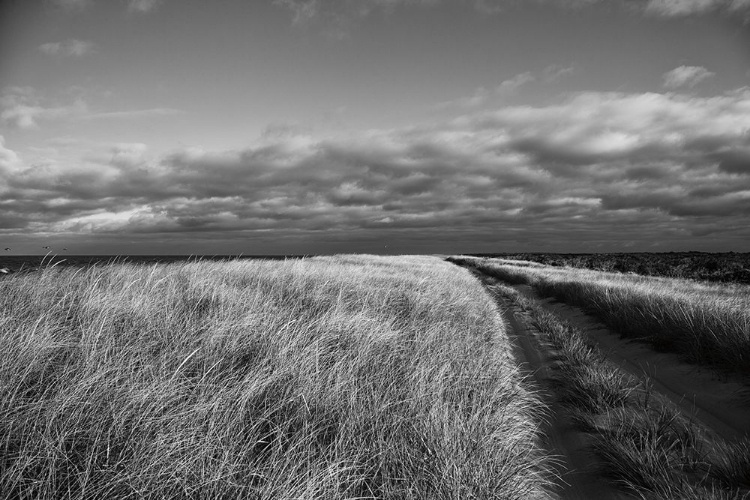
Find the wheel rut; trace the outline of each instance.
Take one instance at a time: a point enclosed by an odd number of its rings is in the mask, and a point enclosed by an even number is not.
[[[553,365],[554,361],[553,352],[542,340],[537,332],[524,321],[520,310],[506,299],[494,292],[485,280],[479,279],[497,303],[506,323],[508,334],[513,346],[513,351],[521,370],[549,409],[549,414],[542,424],[543,435],[542,444],[548,451],[560,461],[557,471],[561,479],[560,487],[555,493],[560,500],[594,499],[607,500],[623,500],[633,498],[611,484],[598,472],[596,459],[588,450],[592,439],[590,435],[577,429],[568,411],[560,402],[554,391],[555,378]]]
[[[512,285],[515,290],[578,329],[606,358],[610,364],[651,387],[653,396],[677,408],[687,418],[702,428],[703,441],[707,444],[717,438],[732,442],[750,437],[750,392],[747,381],[718,373],[714,370],[683,362],[676,354],[656,352],[645,343],[623,338],[605,327],[599,321],[580,309],[548,297],[540,297],[529,285]],[[498,304],[508,327],[508,335],[512,342],[514,354],[527,378],[550,409],[549,417],[543,425],[543,445],[562,462],[558,472],[563,481],[557,494],[559,499],[618,499],[635,498],[606,480],[597,467],[597,460],[589,450],[593,436],[577,429],[567,408],[559,401],[556,391],[559,380],[555,372],[556,352],[542,340],[542,335],[528,322],[528,315],[512,301],[493,289],[495,284],[510,285],[482,273],[475,269],[470,269]]]
[[[579,329],[587,338],[591,345],[596,346],[615,366],[650,385],[657,395],[669,401],[687,417],[700,424],[707,431],[729,441],[750,437],[750,406],[748,386],[744,381],[720,374],[711,369],[684,362],[675,354],[656,351],[643,342],[622,338],[579,308],[558,301],[552,298],[540,297],[529,285],[515,285],[513,288]]]

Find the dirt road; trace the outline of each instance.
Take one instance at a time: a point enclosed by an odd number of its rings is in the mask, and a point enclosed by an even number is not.
[[[571,323],[587,337],[589,344],[596,347],[604,354],[611,365],[652,386],[654,397],[670,403],[703,429],[704,437],[711,441],[713,436],[732,442],[750,436],[750,392],[745,381],[732,379],[713,370],[682,362],[676,354],[657,352],[645,344],[621,338],[579,308],[539,296],[527,285],[515,285],[515,289],[561,319]],[[634,498],[605,480],[597,469],[597,461],[588,450],[592,436],[575,428],[568,411],[555,394],[554,351],[542,341],[542,337],[530,323],[526,314],[515,305],[492,288],[499,280],[474,271],[476,275],[496,300],[505,317],[517,360],[551,411],[543,430],[546,437],[543,444],[552,454],[561,457],[560,474],[564,482],[558,493],[561,499],[617,499]]]
[[[551,454],[560,458],[561,462],[558,471],[563,482],[560,489],[557,493],[562,500],[584,499],[594,499],[609,500],[632,498],[614,487],[601,477],[596,468],[596,460],[587,450],[591,437],[576,429],[566,409],[561,405],[553,391],[554,377],[552,371],[550,350],[540,340],[538,335],[516,316],[520,311],[514,309],[509,302],[494,294],[508,325],[508,333],[514,345],[514,353],[521,367],[535,387],[540,396],[550,409],[550,415],[543,427],[544,439],[543,444]]]
[[[699,422],[707,430],[729,441],[733,441],[750,436],[750,393],[747,385],[727,375],[720,374],[711,369],[684,362],[675,354],[655,351],[644,343],[622,338],[585,313],[580,308],[559,302],[554,299],[540,297],[527,285],[515,285],[515,289],[538,302],[541,306],[577,327],[612,363],[631,375],[648,382],[658,394],[667,399],[681,410],[683,414]]]

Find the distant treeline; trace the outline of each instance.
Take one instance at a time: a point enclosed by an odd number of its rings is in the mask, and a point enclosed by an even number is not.
[[[666,253],[617,253],[583,254],[523,253],[481,254],[470,254],[482,257],[496,257],[531,261],[552,266],[563,266],[624,273],[630,272],[644,275],[696,279],[717,282],[730,282],[750,284],[750,253],[735,253],[670,252]]]

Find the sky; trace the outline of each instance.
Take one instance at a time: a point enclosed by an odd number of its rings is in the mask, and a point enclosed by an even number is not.
[[[4,0],[0,5],[0,252],[10,255],[59,254],[271,254],[384,253],[750,251],[750,0]]]

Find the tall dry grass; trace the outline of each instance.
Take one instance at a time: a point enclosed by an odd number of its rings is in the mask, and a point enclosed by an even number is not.
[[[79,269],[50,268],[0,281],[0,493],[5,498],[401,498],[405,499],[546,498],[546,460],[536,447],[539,404],[523,387],[493,302],[467,272],[434,258],[343,256],[279,262],[261,261],[208,262],[147,266],[116,264]]]
[[[592,450],[599,459],[598,470],[616,485],[640,498],[657,500],[738,500],[750,498],[750,441],[727,442],[715,436],[710,437],[668,401],[655,396],[648,383],[629,376],[607,361],[606,356],[588,344],[583,333],[575,327],[542,308],[539,303],[528,298],[509,286],[497,284],[491,290],[523,311],[522,320],[535,327],[544,342],[554,349],[558,363],[555,368],[557,396],[568,409],[579,428],[593,436]]]
[[[543,296],[551,296],[567,303],[579,306],[600,319],[608,326],[626,336],[643,339],[660,349],[678,352],[692,362],[711,365],[746,375],[750,374],[750,287],[743,285],[709,284],[684,279],[650,277],[571,268],[520,266],[517,262],[500,259],[486,259],[464,258],[462,261],[478,267],[484,272],[510,283],[530,285]]]

